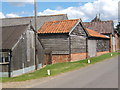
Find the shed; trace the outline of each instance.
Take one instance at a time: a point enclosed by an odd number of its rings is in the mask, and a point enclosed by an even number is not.
[[[89,50],[93,50],[89,52],[91,52],[94,50],[88,48],[91,44],[89,46],[89,41],[91,42],[93,40],[95,41],[95,45],[96,47],[94,47],[97,53],[97,50],[105,51],[109,51],[109,46],[107,49],[103,49],[106,47],[97,48],[97,43],[98,41],[99,43],[102,39],[104,41],[101,43],[108,43],[105,45],[109,45],[109,38],[107,36],[103,35],[100,34],[92,30],[91,30],[84,28],[84,27],[79,19],[75,19],[71,20],[65,20],[55,21],[45,22],[42,27],[38,30],[38,35],[40,40],[43,44],[46,50],[50,50],[52,52],[51,57],[51,63],[66,62],[70,61],[74,61],[83,59],[88,58],[89,53],[88,55]],[[95,55],[92,56],[96,56],[96,53]],[[107,42],[106,41],[107,39]]]
[[[106,35],[110,37],[110,49],[111,53],[113,51],[115,51],[119,49],[118,46],[119,48],[118,42],[115,41],[118,41],[118,36],[115,32],[114,34],[114,24],[112,20],[104,21],[100,20],[100,18],[96,16],[91,22],[82,22],[82,24],[86,27],[84,28],[88,28],[98,32],[101,34],[102,34]]]
[[[1,77],[12,77],[16,76],[33,71],[34,69],[35,71],[35,35],[33,29],[32,29],[30,24],[20,24],[22,25],[5,26],[0,27],[0,33],[2,36],[2,44],[1,42],[2,48],[0,48],[0,67],[3,69],[0,72]],[[38,61],[37,65],[40,69],[44,63],[44,51],[42,46],[38,39],[37,40],[37,46],[38,54],[37,52],[38,57]]]
[[[88,58],[91,57],[97,56],[103,54],[111,52],[110,51],[110,40],[109,36],[106,36],[99,33],[93,30],[86,28],[86,30],[88,34]]]

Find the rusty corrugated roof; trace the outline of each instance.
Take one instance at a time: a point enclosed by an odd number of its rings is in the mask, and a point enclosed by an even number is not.
[[[80,19],[75,19],[71,20],[64,20],[56,21],[52,21],[44,23],[44,24],[38,31],[38,33],[44,34],[43,33],[45,34],[46,33],[69,33],[70,30],[76,25],[79,20]]]
[[[110,38],[97,32],[93,30],[87,28],[84,30],[88,30],[87,31],[89,35],[90,36],[95,37],[106,38]]]
[[[108,34],[113,32],[113,21],[100,21],[98,22],[82,22],[82,24],[86,27],[84,28],[88,28],[96,31],[100,33]]]

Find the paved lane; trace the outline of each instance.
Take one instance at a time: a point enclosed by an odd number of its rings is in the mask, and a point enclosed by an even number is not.
[[[60,75],[50,79],[46,80],[42,82],[38,82],[33,84],[32,87],[33,88],[118,88],[118,57],[116,57],[109,60],[106,60],[84,68],[70,72]]]

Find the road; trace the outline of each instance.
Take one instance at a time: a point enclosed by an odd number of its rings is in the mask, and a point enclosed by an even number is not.
[[[107,60],[94,64],[95,65],[90,65],[86,67],[82,68],[81,69],[70,72],[64,73],[66,74],[59,75],[53,78],[46,80],[45,80],[42,82],[33,83],[35,84],[31,85],[31,88],[118,88],[118,57],[116,57],[109,60]]]

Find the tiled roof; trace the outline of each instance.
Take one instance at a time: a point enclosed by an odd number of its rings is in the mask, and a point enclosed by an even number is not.
[[[93,30],[87,28],[84,30],[87,30],[89,36],[95,37],[106,38],[110,38],[97,32]]]
[[[72,20],[67,20],[53,21],[44,23],[44,24],[38,31],[38,33],[42,33],[40,34],[45,33],[69,33],[70,30],[76,25],[79,20],[80,19],[74,19]]]
[[[100,21],[96,22],[82,22],[82,24],[86,27],[84,28],[88,28],[96,31],[100,33],[107,34],[114,32],[113,31],[113,21]]]

